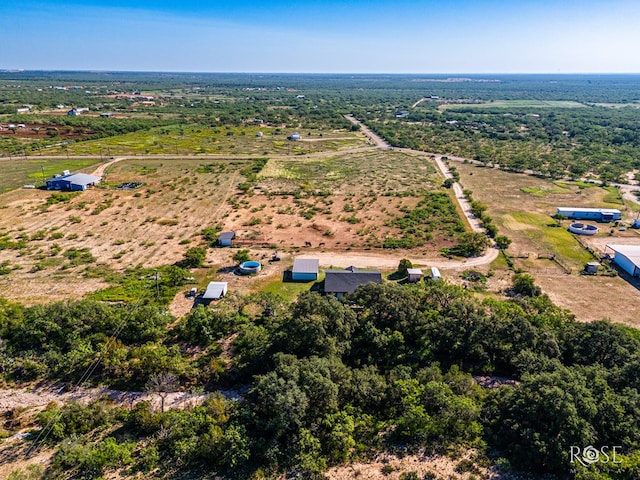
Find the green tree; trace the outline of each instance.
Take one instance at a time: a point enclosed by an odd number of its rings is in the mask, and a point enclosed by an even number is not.
[[[407,269],[412,268],[413,268],[413,264],[412,263],[409,259],[404,258],[400,260],[399,265],[397,271],[402,277],[406,277],[408,274]]]
[[[531,297],[539,296],[542,292],[540,287],[535,284],[535,280],[532,275],[526,274],[514,274],[512,281],[512,288],[513,293],[520,295]]]
[[[509,237],[502,235],[499,235],[495,236],[495,241],[498,248],[502,250],[506,250],[512,242],[512,241]]]
[[[249,255],[250,251],[247,249],[241,249],[234,253],[234,254],[232,258],[237,264],[240,264],[250,260],[250,256]]]
[[[480,255],[491,243],[485,234],[477,232],[464,232],[458,236],[458,245],[448,250],[450,253],[464,257],[472,257]]]
[[[180,265],[187,268],[198,268],[202,266],[206,258],[206,249],[202,247],[192,247],[187,250],[183,260]]]

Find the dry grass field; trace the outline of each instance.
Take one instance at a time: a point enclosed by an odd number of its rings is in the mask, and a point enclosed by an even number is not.
[[[266,259],[275,250],[290,252],[308,251],[305,246],[331,251],[367,250],[379,247],[387,235],[399,235],[400,229],[390,222],[416,206],[424,194],[438,188],[441,178],[427,157],[389,151],[372,150],[318,157],[271,158],[247,191],[239,187],[248,181],[241,171],[254,165],[255,160],[214,160],[189,157],[123,160],[113,165],[108,174],[108,184],[79,193],[63,194],[39,190],[15,190],[2,194],[0,216],[0,290],[4,297],[27,303],[38,303],[69,298],[79,298],[106,285],[103,279],[111,272],[135,266],[155,267],[180,261],[188,248],[202,244],[202,229],[218,226],[237,232],[240,246],[254,248],[253,256]],[[204,281],[223,276],[224,268],[230,266],[233,249],[210,249],[207,261],[215,273],[211,279],[205,274],[198,279]],[[453,244],[453,237],[436,230],[428,244],[418,251],[422,256],[427,250],[437,256],[439,247]],[[120,190],[113,187],[127,182],[137,182],[142,185],[132,190]],[[282,275],[275,266],[265,270],[264,275]],[[250,288],[249,282],[241,282],[238,287]]]
[[[631,207],[617,203],[610,191],[594,185],[566,182],[559,182],[467,164],[456,163],[463,187],[473,192],[473,198],[488,205],[487,212],[494,220],[500,232],[514,240],[508,251],[513,258],[516,267],[534,275],[538,284],[559,305],[570,309],[581,322],[604,318],[638,327],[640,323],[640,307],[632,300],[638,296],[638,289],[624,278],[604,276],[584,276],[579,274],[585,262],[596,260],[567,229],[569,222],[564,220],[559,226],[551,217],[559,206],[619,208],[623,213],[623,219],[628,222],[637,215]],[[581,239],[597,251],[602,251],[605,243],[628,243],[640,245],[640,235],[634,231],[621,232],[611,226],[599,225],[601,232],[595,238]],[[495,263],[492,267],[497,271],[507,269],[506,264]],[[560,264],[547,259],[554,254]]]

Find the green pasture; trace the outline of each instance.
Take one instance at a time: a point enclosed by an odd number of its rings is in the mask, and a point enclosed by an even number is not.
[[[249,155],[300,155],[327,151],[331,152],[367,146],[365,138],[358,133],[342,131],[332,131],[304,130],[300,131],[302,137],[300,141],[291,141],[286,138],[295,130],[291,129],[277,129],[255,126],[233,127],[212,127],[193,125],[171,125],[158,127],[117,136],[69,144],[67,148],[70,155],[190,155],[194,154]],[[50,149],[59,154],[68,151],[60,149]],[[260,138],[258,132],[263,134]]]
[[[530,194],[535,197],[543,198],[555,194],[565,194],[572,193],[572,190],[566,187],[557,186],[555,187],[548,185],[538,185],[540,186],[527,187],[523,187],[519,189],[524,193]]]
[[[394,195],[399,193],[418,194],[438,188],[442,180],[431,161],[425,156],[414,155],[393,151],[372,150],[345,155],[339,155],[320,158],[272,158],[259,175],[260,185],[266,190],[293,190],[301,187],[314,190],[329,191],[335,193],[354,193],[373,192],[378,195]]]
[[[586,262],[592,261],[593,258],[564,226],[553,226],[556,224],[549,216],[530,212],[516,211],[510,213],[510,217],[517,222],[528,227],[521,230],[529,237],[533,244],[543,251],[547,249],[549,253],[554,253],[563,261],[570,264],[572,266],[582,268]]]

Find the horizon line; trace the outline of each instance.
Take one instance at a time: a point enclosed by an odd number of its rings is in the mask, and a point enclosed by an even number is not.
[[[160,74],[217,74],[240,75],[357,75],[372,76],[376,75],[407,76],[424,76],[428,75],[443,76],[476,76],[485,75],[489,76],[506,75],[556,75],[560,76],[573,75],[640,75],[640,72],[347,72],[337,71],[319,72],[255,71],[215,71],[145,70],[93,69],[33,69],[11,68],[0,68],[0,73],[33,73],[42,72],[65,73],[137,73]]]

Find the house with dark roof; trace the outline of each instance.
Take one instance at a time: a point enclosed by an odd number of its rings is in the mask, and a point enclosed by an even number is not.
[[[355,267],[350,267],[344,270],[327,270],[325,273],[324,292],[328,294],[335,294],[338,299],[342,299],[344,294],[354,292],[358,286],[370,283],[382,283],[382,274],[378,271],[363,271],[359,270]]]

